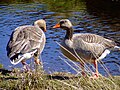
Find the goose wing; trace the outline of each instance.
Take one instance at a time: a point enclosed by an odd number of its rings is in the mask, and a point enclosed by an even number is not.
[[[7,48],[7,54],[10,58],[14,56],[15,55],[20,53],[21,54],[25,53],[30,52],[33,50],[37,49],[41,47],[40,45],[42,45],[44,40],[43,40],[45,36],[43,32],[38,28],[34,26],[22,26],[17,28],[16,28],[14,32],[12,34],[8,43]]]
[[[75,50],[79,53],[80,51],[84,51],[82,52],[86,54],[91,54],[95,56],[98,56],[98,58],[101,54],[102,56],[102,54],[105,50],[110,48],[114,48],[114,47],[116,44],[114,41],[104,38],[101,36],[93,34],[74,34],[73,39],[74,43],[73,41],[73,46]]]

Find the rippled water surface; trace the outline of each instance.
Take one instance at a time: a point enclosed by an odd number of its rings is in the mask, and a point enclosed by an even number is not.
[[[76,32],[74,33],[81,33],[79,32],[86,33],[94,33],[105,37],[114,40],[120,45],[120,19],[116,17],[117,18],[112,18],[109,16],[97,16],[90,14],[89,13],[85,7],[79,8],[79,10],[74,10],[62,8],[58,8],[58,10],[54,10],[54,8],[49,8],[47,4],[35,4],[31,3],[33,4],[14,4],[4,5],[0,5],[0,63],[2,63],[6,69],[10,68],[11,65],[9,59],[6,54],[6,46],[12,32],[16,27],[23,25],[32,25],[35,20],[43,18],[46,20],[47,24],[47,29],[46,36],[47,40],[45,48],[42,54],[42,57],[45,71],[49,72],[59,71],[75,73],[75,71],[68,65],[64,62],[65,61],[59,58],[62,57],[62,56],[59,49],[59,45],[55,42],[60,42],[63,38],[66,32],[60,29],[52,29],[52,25],[53,27],[59,20],[63,18],[67,18],[70,19],[74,26],[72,27],[74,28]],[[110,74],[115,75],[120,75],[120,52],[112,52],[111,54],[106,57],[103,61],[104,62],[109,61],[113,61],[104,64],[109,70]],[[105,75],[105,72],[99,63],[99,72]],[[19,64],[15,66],[17,67],[21,67],[21,64]],[[32,60],[30,60],[26,62],[30,62]],[[118,63],[113,63],[116,62]]]

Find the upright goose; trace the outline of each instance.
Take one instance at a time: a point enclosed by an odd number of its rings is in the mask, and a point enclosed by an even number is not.
[[[41,64],[39,60],[39,56],[42,52],[44,48],[46,40],[46,38],[44,32],[46,32],[46,23],[43,19],[39,19],[41,20],[38,20],[34,22],[34,26],[30,25],[21,26],[16,28],[11,35],[11,36],[6,48],[7,52],[7,55],[10,59],[11,63],[15,65],[19,63],[20,62],[22,62],[24,69],[27,70],[29,69],[27,63],[24,61],[31,58],[32,57],[34,57],[34,60],[37,65]]]
[[[104,58],[108,54],[109,54],[111,50],[116,49],[120,50],[120,49],[116,44],[114,41],[110,40],[98,35],[87,33],[81,33],[73,34],[73,30],[71,22],[67,19],[63,19],[61,20],[60,21],[60,22],[56,24],[53,28],[63,28],[61,29],[66,30],[66,34],[64,39],[61,44],[61,50],[64,55],[68,58],[74,61],[80,62],[81,63],[82,73],[84,75],[85,75],[84,68],[84,64],[88,62],[89,63],[93,63],[95,67],[95,72],[92,77],[95,78],[99,77],[98,76],[98,66],[97,61],[98,61]]]

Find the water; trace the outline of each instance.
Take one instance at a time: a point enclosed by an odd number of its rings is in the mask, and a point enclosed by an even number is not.
[[[82,32],[83,33],[94,33],[111,39],[115,41],[119,44],[120,42],[120,19],[116,17],[114,18],[109,17],[111,16],[102,15],[104,16],[99,16],[92,14],[89,13],[84,5],[80,6],[82,7],[77,7],[77,6],[71,10],[71,8],[69,8],[56,6],[60,8],[54,8],[56,7],[51,5],[45,4],[39,4],[31,3],[27,3],[25,4],[11,4],[7,5],[1,4],[0,7],[0,53],[0,63],[2,63],[6,69],[10,69],[10,66],[12,66],[6,54],[6,46],[12,32],[16,27],[23,25],[32,25],[35,20],[40,19],[42,18],[46,20],[47,24],[47,32],[45,33],[46,35],[47,40],[45,48],[42,54],[42,61],[44,66],[44,70],[49,73],[51,73],[57,71],[76,73],[76,72],[61,59],[58,57],[62,57],[61,52],[60,54],[59,46],[56,42],[60,43],[60,42],[63,38],[66,32],[60,29],[52,29],[52,28],[60,19],[67,18],[72,22],[74,26],[72,27],[75,29],[76,33]],[[103,62],[110,61],[114,61],[119,63],[117,64],[113,62],[104,64],[109,70],[110,74],[115,75],[120,75],[120,52],[112,52],[111,54],[107,56],[103,61],[102,59]],[[99,72],[104,75],[106,75],[105,71],[104,70],[99,63]],[[19,64],[15,66],[18,67],[22,67],[21,64]],[[26,62],[30,63],[32,61],[30,60]],[[82,4],[83,2],[79,3]]]

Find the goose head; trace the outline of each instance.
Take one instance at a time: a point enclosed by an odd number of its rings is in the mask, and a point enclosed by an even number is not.
[[[35,20],[34,25],[39,27],[40,28],[45,32],[46,32],[46,24],[45,20],[41,19],[36,21]]]
[[[68,29],[72,28],[72,26],[71,22],[67,19],[63,19],[61,20],[54,26],[52,27],[55,28],[61,28],[65,30],[70,30]]]

